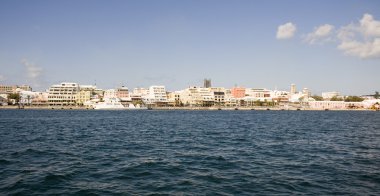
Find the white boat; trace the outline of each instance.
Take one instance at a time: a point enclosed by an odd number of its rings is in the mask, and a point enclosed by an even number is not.
[[[125,109],[125,108],[121,103],[119,99],[115,98],[112,98],[104,100],[104,102],[99,102],[93,105],[94,109]]]
[[[145,107],[141,107],[138,103],[135,107],[131,102],[128,107],[125,107],[125,106],[121,104],[120,99],[116,98],[110,98],[108,99],[107,99],[103,102],[99,102],[93,105],[94,110],[95,109],[102,110],[100,109],[107,110],[133,110],[144,109],[148,109]]]

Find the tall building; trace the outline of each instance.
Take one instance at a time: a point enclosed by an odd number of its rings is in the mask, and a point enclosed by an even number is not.
[[[48,101],[49,105],[58,105],[63,106],[76,105],[76,98],[77,94],[80,90],[79,84],[75,83],[69,83],[65,82],[67,83],[62,83],[57,85],[53,85],[49,88],[48,93]]]
[[[211,86],[211,79],[204,79],[204,88],[210,88]]]
[[[296,85],[295,84],[291,84],[290,93],[290,95],[292,95],[296,94]]]

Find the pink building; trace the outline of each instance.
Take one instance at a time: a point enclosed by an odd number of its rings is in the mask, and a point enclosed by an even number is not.
[[[235,87],[231,89],[231,93],[234,98],[241,98],[245,97],[245,88],[243,87]]]
[[[129,91],[127,87],[122,86],[122,87],[116,89],[116,97],[121,98],[129,98]]]

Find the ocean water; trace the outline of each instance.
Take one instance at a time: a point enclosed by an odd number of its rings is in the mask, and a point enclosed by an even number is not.
[[[48,194],[71,195],[148,195],[152,194],[175,195],[309,195],[380,195],[380,112],[336,111],[132,111],[56,110],[0,110],[0,195],[39,195]]]

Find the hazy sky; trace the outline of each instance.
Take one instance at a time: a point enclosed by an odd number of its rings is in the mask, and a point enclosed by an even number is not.
[[[101,1],[89,0],[34,1],[2,0],[0,4],[0,84],[29,84],[37,90],[43,90],[54,84],[67,81],[83,84],[94,84],[105,89],[125,85],[131,89],[135,87],[147,87],[151,85],[165,85],[169,91],[183,89],[191,85],[202,85],[204,78],[212,78],[212,86],[224,86],[229,88],[235,85],[247,87],[265,87],[270,89],[289,90],[291,83],[295,83],[298,89],[308,87],[314,93],[320,93],[324,91],[339,91],[345,94],[367,94],[380,90],[380,1],[346,0],[291,1],[283,0],[270,1],[208,0],[153,0],[149,1],[105,0]]]

